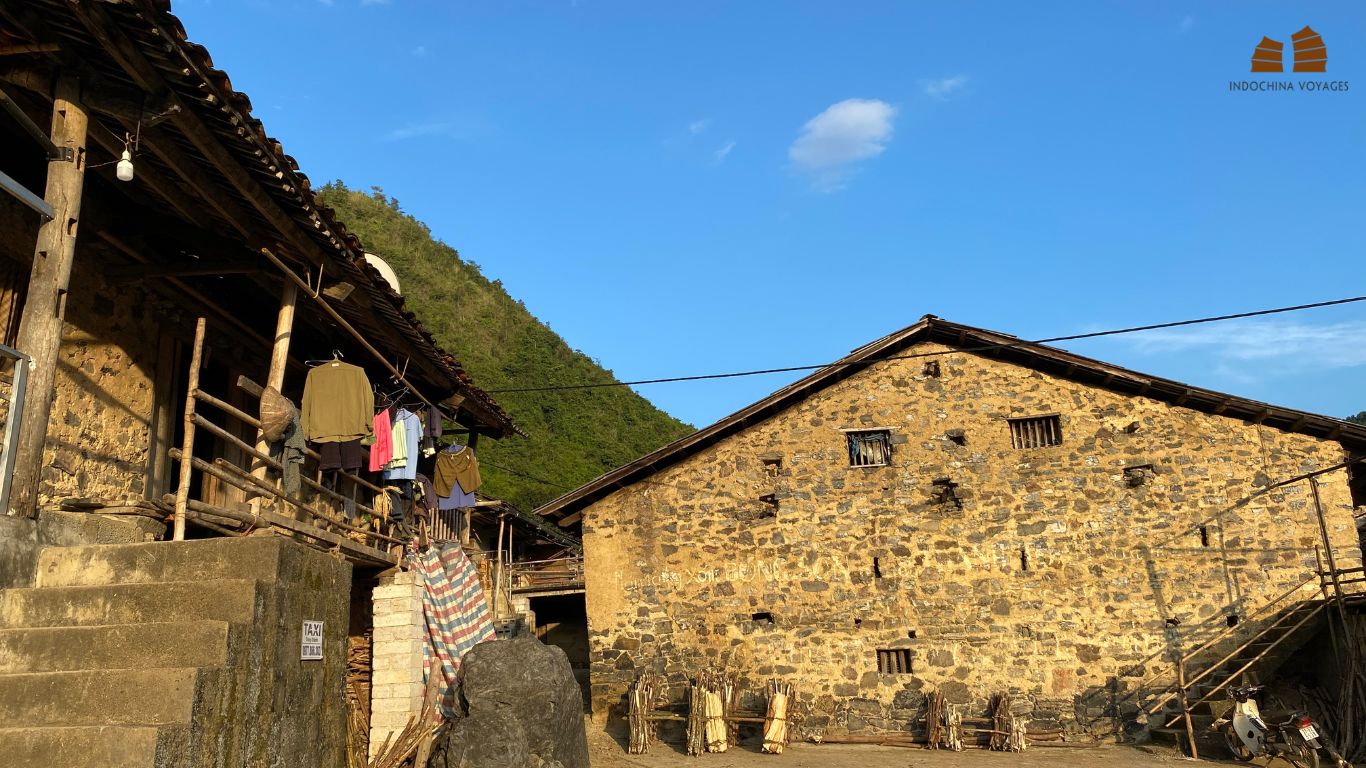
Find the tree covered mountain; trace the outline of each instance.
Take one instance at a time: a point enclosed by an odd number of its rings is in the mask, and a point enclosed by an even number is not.
[[[568,344],[505,291],[500,282],[487,279],[475,264],[462,260],[456,249],[434,238],[426,225],[401,210],[397,201],[375,188],[369,195],[334,182],[321,189],[325,201],[374,254],[380,255],[398,274],[406,302],[442,346],[456,356],[483,390],[614,381],[614,375]],[[530,437],[513,436],[480,442],[479,449],[485,492],[528,510],[611,469],[639,457],[691,431],[691,427],[668,415],[626,386],[585,390],[498,394],[494,395]]]

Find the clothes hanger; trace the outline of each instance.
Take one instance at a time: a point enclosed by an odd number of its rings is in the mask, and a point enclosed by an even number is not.
[[[337,349],[332,350],[333,357],[330,359],[313,359],[305,361],[305,365],[309,367],[315,367],[329,363],[334,367],[341,364],[341,359],[345,356]]]

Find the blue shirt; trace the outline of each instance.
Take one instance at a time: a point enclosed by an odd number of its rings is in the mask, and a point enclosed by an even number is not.
[[[419,416],[404,409],[399,409],[395,416],[395,421],[402,424],[408,447],[408,454],[405,464],[400,467],[392,467],[383,471],[381,476],[385,480],[415,480],[416,478],[423,428],[422,421]]]

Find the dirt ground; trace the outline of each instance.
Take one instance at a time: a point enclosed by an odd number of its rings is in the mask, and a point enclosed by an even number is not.
[[[744,744],[725,753],[689,757],[679,744],[655,742],[647,755],[628,755],[622,742],[589,723],[588,738],[592,768],[815,768],[1158,768],[1175,768],[1177,762],[1189,762],[1173,750],[1161,747],[1133,747],[1103,746],[1084,748],[1034,747],[1020,754],[971,749],[956,753],[942,750],[868,745],[847,745],[794,743],[781,755],[761,754],[755,744]]]

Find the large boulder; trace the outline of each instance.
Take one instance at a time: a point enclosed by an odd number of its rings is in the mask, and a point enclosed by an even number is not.
[[[434,751],[430,765],[434,768],[473,768],[485,766],[504,766],[508,768],[589,768],[581,693],[565,653],[557,647],[545,645],[533,637],[524,635],[515,638],[478,644],[463,658],[460,671],[460,704],[464,715],[453,722]]]

